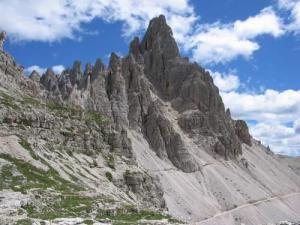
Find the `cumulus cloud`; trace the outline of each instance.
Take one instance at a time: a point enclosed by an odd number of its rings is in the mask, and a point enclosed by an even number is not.
[[[30,75],[34,70],[40,74],[41,75],[46,72],[46,68],[43,68],[39,66],[35,65],[34,65],[32,66],[31,66],[27,68],[23,71],[25,71],[25,74]]]
[[[251,135],[257,139],[262,141],[266,146],[270,146],[272,150],[278,153],[290,155],[300,155],[300,90],[291,90],[279,91],[268,89],[259,94],[251,92],[247,92],[247,87],[243,84],[240,81],[234,70],[229,73],[214,72],[209,70],[210,73],[214,80],[215,85],[219,88],[223,100],[226,107],[230,108],[233,118],[247,120],[249,126]]]
[[[243,21],[239,20],[229,24],[222,24],[220,23],[200,25],[196,32],[192,35],[186,45],[186,49],[192,49],[193,56],[195,60],[203,64],[218,63],[225,63],[234,59],[239,56],[247,58],[251,57],[253,53],[260,48],[259,44],[255,41],[256,37],[267,34],[277,38],[284,33],[283,26],[281,20],[272,8],[269,7],[264,9],[257,15],[250,17]]]
[[[296,131],[294,127],[289,127],[286,125],[281,124],[263,123],[258,123],[258,124],[251,126],[250,127],[250,131],[254,137],[259,137],[259,138],[265,145],[269,145],[273,151],[277,152],[278,153],[289,155],[300,156],[300,134]]]
[[[268,89],[262,94],[254,94],[234,92],[222,93],[223,100],[227,106],[232,110],[233,116],[247,120],[254,120],[262,122],[265,121],[269,121],[285,123],[289,122],[294,121],[299,118],[300,112],[300,91],[290,90],[286,90],[282,92],[277,91]]]
[[[240,85],[240,81],[238,76],[231,72],[232,73],[223,74],[219,72],[214,72],[209,70],[211,76],[213,77],[214,83],[219,89],[222,92],[226,92],[233,91],[238,89]]]
[[[56,65],[52,67],[52,71],[53,70],[55,74],[60,74],[64,71],[62,70],[65,70],[65,67],[62,65]]]
[[[34,70],[40,74],[41,75],[45,73],[47,69],[48,68],[44,68],[37,65],[32,65],[34,66],[31,66],[25,69],[25,74],[30,75]],[[51,67],[55,74],[61,74],[61,72],[66,68],[62,65],[56,65],[52,67]]]
[[[0,3],[0,12],[1,16],[0,27],[8,32],[11,39],[19,41],[47,41],[49,42],[58,41],[64,38],[80,39],[80,35],[87,32],[83,30],[83,24],[88,23],[97,18],[113,23],[118,21],[123,23],[123,36],[130,37],[144,30],[148,25],[150,19],[161,14],[165,15],[170,26],[172,27],[175,38],[183,49],[192,53],[194,59],[201,64],[218,63],[225,63],[239,56],[247,58],[251,57],[253,53],[260,48],[259,44],[254,40],[257,36],[265,34],[271,35],[277,37],[283,33],[281,21],[272,8],[263,9],[260,13],[245,20],[240,20],[227,24],[218,23],[208,24],[200,24],[200,20],[189,0],[142,0],[138,1],[126,0],[85,0],[87,1],[77,0],[72,1],[66,0],[30,0],[26,1],[14,0],[2,0]]]
[[[280,8],[286,10],[290,12],[290,20],[286,27],[287,30],[295,33],[298,34],[300,33],[300,1],[298,0],[278,0],[279,9]]]
[[[299,119],[295,121],[294,120],[293,127],[296,133],[300,134],[300,119]]]
[[[253,121],[250,124],[250,131],[253,136],[261,141],[265,144],[270,145],[273,151],[292,155],[300,155],[300,90],[286,90],[281,92],[270,89],[261,94],[249,93],[240,93],[236,91],[226,92],[222,92],[221,94],[226,107],[230,108],[233,116],[235,118],[243,119],[247,121]]]
[[[105,0],[76,0],[72,1],[66,0],[42,0],[44,1],[34,0],[23,1],[17,0],[2,0],[0,3],[0,15],[1,13],[0,27],[8,32],[11,37],[16,40],[21,40],[30,41],[32,40],[53,42],[65,38],[79,38],[75,35],[82,30],[82,24],[90,22],[96,18],[100,18],[108,22],[114,22],[119,21],[123,22],[123,35],[130,36],[146,27],[150,19],[161,14],[165,14],[173,27],[179,40],[189,30],[190,26],[196,19],[193,8],[187,0],[154,0],[150,1],[146,0],[135,1],[129,0],[113,0],[109,1]]]
[[[275,38],[279,37],[287,31],[300,32],[300,0],[278,0],[280,8],[290,12],[290,22],[286,27],[273,8],[267,7],[257,14],[243,20],[239,20],[224,24],[220,22],[209,24],[201,24],[200,18],[195,12],[189,0],[142,0],[138,1],[126,0],[76,0],[72,1],[66,0],[29,0],[25,1],[17,0],[0,0],[0,28],[6,30],[13,41],[43,41],[52,42],[61,40],[65,38],[80,39],[80,35],[90,32],[85,30],[83,25],[99,18],[110,23],[119,22],[123,24],[123,36],[130,37],[144,30],[148,25],[150,19],[161,14],[165,15],[169,24],[173,30],[174,36],[182,49],[190,53],[197,62],[204,64],[226,63],[239,57],[251,58],[254,52],[261,48],[256,38],[262,35],[269,35]],[[292,152],[299,148],[300,112],[300,91],[288,90],[280,92],[273,90],[267,90],[260,94],[242,93],[238,92],[241,83],[236,74],[231,72],[223,74],[216,72],[211,72],[215,82],[219,88],[226,106],[230,108],[234,117],[254,121],[250,128],[253,135],[274,147],[276,151]],[[41,75],[46,69],[37,66],[31,66],[25,70],[28,74],[36,69]],[[64,68],[61,64],[52,68],[58,75]]]

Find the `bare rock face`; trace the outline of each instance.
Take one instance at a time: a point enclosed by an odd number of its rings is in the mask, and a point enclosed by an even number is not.
[[[63,71],[59,78],[59,89],[61,94],[64,99],[68,98],[68,97],[72,91],[73,87],[73,86],[70,79],[70,75],[69,73],[70,71],[68,69]]]
[[[131,42],[128,56],[121,58],[112,52],[108,69],[99,58],[94,65],[87,64],[83,73],[81,69],[80,61],[75,61],[72,68],[65,70],[58,78],[50,69],[43,75],[40,81],[47,90],[56,96],[60,96],[68,102],[102,114],[112,120],[115,133],[111,137],[113,149],[129,157],[133,157],[130,152],[130,143],[127,139],[126,129],[134,129],[139,132],[143,132],[150,145],[160,158],[167,158],[178,168],[186,172],[191,172],[199,169],[184,143],[181,136],[174,128],[172,124],[166,117],[161,109],[161,102],[152,97],[152,92],[165,102],[170,102],[172,107],[178,114],[177,122],[183,132],[196,139],[208,137],[214,141],[214,145],[206,151],[219,154],[227,159],[236,157],[242,153],[241,142],[250,143],[247,131],[243,125],[232,121],[229,110],[226,114],[222,100],[210,74],[195,63],[190,63],[187,58],[181,57],[171,29],[167,24],[164,16],[159,16],[151,21],[142,42],[137,37]]]
[[[242,142],[250,146],[252,146],[251,137],[250,133],[249,135],[249,130],[247,125],[245,121],[241,120],[237,120],[236,122],[235,120],[235,130],[236,134],[240,139]]]
[[[71,70],[70,71],[70,80],[72,85],[76,85],[75,84],[79,85],[80,82],[83,75],[81,69],[81,62],[79,61],[75,61]]]
[[[46,73],[41,77],[40,81],[48,91],[53,93],[55,94],[59,94],[58,78],[57,77],[54,73],[52,69],[47,69]]]
[[[145,73],[149,79],[161,94],[164,97],[168,97],[170,84],[170,79],[169,74],[165,71],[176,61],[179,56],[179,51],[175,40],[172,35],[172,31],[170,27],[166,24],[166,20],[164,16],[161,16],[150,21],[149,27],[144,37],[140,46],[141,52],[143,54],[145,66]],[[139,47],[134,47],[137,49]]]
[[[3,51],[0,51],[0,68],[3,72],[4,70],[4,74],[9,76],[4,77],[7,79],[10,78],[14,78],[18,79],[21,77],[23,70],[22,66],[18,65],[15,60],[12,56]]]
[[[159,181],[155,178],[146,175],[141,173],[131,173],[127,171],[128,172],[124,174],[125,183],[131,192],[138,194],[140,198],[141,198],[147,203],[150,205],[154,205],[159,208],[163,208],[165,207],[165,203],[163,200],[163,193],[161,189],[159,187]],[[144,190],[148,190],[146,192],[142,191]]]
[[[92,74],[91,75],[92,81],[96,79],[99,75],[103,75],[103,74],[105,71],[105,66],[102,61],[101,59],[97,59],[95,64],[92,70]]]
[[[117,129],[121,129],[123,125],[124,126],[127,126],[128,124],[127,116],[128,112],[128,108],[126,90],[125,80],[122,74],[122,62],[121,58],[114,53],[111,54],[109,69],[109,72],[107,80],[107,89],[108,97],[111,103],[112,114],[114,119],[114,121],[117,127]]]
[[[186,147],[184,142],[181,138],[179,134],[175,131],[172,125],[165,117],[161,111],[159,102],[153,102],[149,107],[147,115],[144,120],[144,132],[150,144],[160,158],[167,158],[178,168],[185,172],[193,172],[198,170],[199,168],[190,154]]]
[[[185,58],[180,57],[177,45],[172,35],[172,32],[163,15],[150,21],[149,27],[143,40],[140,47],[134,46],[135,52],[140,48],[144,58],[145,73],[158,92],[159,96],[163,99],[172,103],[173,108],[177,110],[180,114],[179,120],[179,124],[184,131],[195,136],[200,135],[206,135],[215,137],[218,144],[215,150],[222,153],[227,159],[228,156],[233,158],[241,153],[241,145],[235,133],[235,127],[226,114],[224,106],[217,87],[213,84],[213,80],[209,73],[194,63],[192,64]],[[225,150],[220,151],[221,148]]]
[[[135,61],[140,59],[141,55],[137,52],[136,58],[133,54],[131,54],[123,60],[122,73],[125,79],[126,83],[127,94],[128,102],[128,119],[130,127],[139,130],[142,128],[143,117],[147,114],[148,108],[152,100],[151,98],[150,87],[151,89],[149,82],[145,76],[143,71],[145,67],[137,61]]]
[[[31,79],[36,82],[40,82],[40,76],[38,72],[34,70],[33,70],[29,77]]]
[[[3,45],[5,41],[6,37],[6,32],[4,31],[3,30],[0,34],[0,50],[3,51]]]
[[[109,118],[112,118],[111,104],[108,97],[106,89],[106,73],[103,69],[98,70],[98,62],[99,64],[98,60],[95,65],[94,69],[92,73],[90,86],[89,89],[89,96],[87,99],[87,108],[93,111],[99,112]],[[95,72],[95,71],[99,71],[100,72]]]
[[[277,206],[280,194],[298,190],[299,182],[293,174],[291,169],[298,171],[297,161],[288,162],[289,167],[281,167],[272,154],[250,136],[247,125],[244,121],[235,121],[231,118],[230,110],[225,110],[222,100],[210,74],[198,65],[180,56],[178,48],[164,17],[160,16],[152,20],[142,42],[137,37],[131,42],[128,55],[124,57],[120,57],[113,53],[107,68],[99,58],[94,64],[87,63],[83,72],[80,61],[75,61],[72,67],[57,75],[50,69],[40,78],[36,72],[31,73],[30,79],[22,75],[22,67],[18,66],[12,57],[0,50],[0,126],[1,146],[12,147],[19,152],[24,152],[38,162],[47,164],[51,181],[56,182],[49,189],[41,188],[50,196],[55,188],[66,185],[67,194],[78,188],[78,197],[87,195],[93,207],[84,211],[95,218],[95,212],[112,215],[137,206],[137,211],[154,208],[161,212],[168,209],[175,216],[191,222],[213,220],[216,214],[240,211],[245,206],[250,207],[264,204],[273,199]],[[40,188],[29,191],[34,201],[33,207],[51,203],[54,199],[43,198],[43,194],[34,195]],[[8,135],[18,135],[12,145],[7,140]],[[63,201],[65,197],[53,193],[53,197],[59,197],[57,203]],[[229,216],[234,224],[243,220],[236,220],[235,214]],[[258,211],[250,217],[267,215]],[[14,164],[14,161],[2,157],[2,161]],[[77,185],[68,187],[67,180]],[[248,152],[242,156],[242,147]],[[12,177],[6,172],[7,181]],[[17,182],[13,188],[21,187]],[[284,211],[288,208],[284,201]],[[262,217],[264,222],[270,218]],[[47,178],[48,173],[40,178]],[[277,180],[285,184],[280,185]]]

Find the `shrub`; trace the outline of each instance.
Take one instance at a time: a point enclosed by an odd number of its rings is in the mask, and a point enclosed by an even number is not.
[[[105,175],[107,179],[111,182],[113,178],[111,173],[110,172],[106,172]]]

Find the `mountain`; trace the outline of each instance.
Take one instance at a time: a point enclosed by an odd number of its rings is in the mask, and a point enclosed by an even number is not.
[[[289,166],[288,160],[274,154],[249,134],[246,122],[232,119],[229,109],[225,109],[222,99],[208,71],[186,58],[182,57],[164,16],[160,16],[151,20],[143,40],[136,38],[130,43],[128,56],[122,58],[112,52],[108,67],[98,58],[94,65],[87,64],[82,72],[80,61],[75,61],[72,67],[57,75],[50,69],[40,76],[35,70],[29,77],[23,75],[21,68],[7,52],[0,51],[0,218],[2,224],[51,224],[97,224],[216,224],[221,225],[242,224],[253,225],[275,223],[283,220],[300,221],[300,176],[296,167]]]

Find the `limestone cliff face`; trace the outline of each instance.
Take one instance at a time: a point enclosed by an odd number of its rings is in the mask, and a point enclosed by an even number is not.
[[[0,50],[0,169],[4,166],[12,171],[4,174],[5,179],[0,180],[0,196],[3,187],[9,187],[12,191],[24,188],[31,194],[19,197],[30,198],[34,203],[31,211],[41,212],[58,209],[51,204],[63,201],[64,198],[57,199],[58,194],[65,195],[58,188],[68,188],[77,195],[84,195],[92,203],[85,212],[79,211],[75,214],[70,210],[71,215],[81,216],[86,213],[94,218],[96,213],[100,218],[122,212],[135,213],[141,209],[154,209],[167,212],[178,219],[196,224],[219,224],[238,225],[242,223],[254,225],[295,218],[299,208],[300,177],[292,171],[298,168],[292,164],[283,163],[259,142],[251,137],[246,122],[232,119],[229,110],[225,110],[222,100],[210,74],[195,63],[190,63],[188,59],[180,56],[179,50],[164,16],[160,16],[151,21],[143,39],[136,38],[130,43],[128,56],[122,58],[113,53],[107,66],[98,58],[94,64],[81,65],[80,61],[75,61],[72,67],[59,74],[50,69],[40,76],[36,71],[28,77],[22,75],[22,69],[9,54]],[[47,174],[41,178],[50,176],[51,180],[32,180],[32,176],[18,166],[20,161],[39,174]],[[50,173],[35,168],[48,169]],[[15,218],[9,214],[8,221]],[[0,209],[0,224],[3,216]],[[15,215],[21,211],[16,207]],[[52,185],[48,191],[48,185]]]
[[[234,158],[241,154],[241,141],[251,145],[251,140],[246,123],[240,121],[234,122],[225,112],[224,105],[218,91],[209,73],[195,63],[191,63],[185,58],[181,57],[171,29],[167,24],[164,15],[151,20],[145,35],[141,43],[137,37],[131,42],[128,56],[121,58],[112,53],[108,68],[98,59],[94,65],[87,64],[83,73],[80,61],[75,61],[72,68],[63,71],[61,75],[56,75],[50,68],[39,78],[35,71],[30,77],[35,83],[33,89],[44,97],[58,102],[62,104],[69,104],[78,105],[86,109],[101,113],[114,121],[115,129],[119,131],[129,127],[143,132],[155,152],[161,157],[166,157],[173,154],[188,154],[183,144],[177,149],[167,150],[169,146],[167,138],[157,133],[150,132],[166,126],[167,122],[161,122],[165,116],[153,116],[155,111],[155,115],[159,114],[160,102],[150,96],[152,92],[163,100],[171,103],[172,107],[178,112],[178,124],[184,132],[194,137],[213,137],[214,143],[208,151],[219,154],[226,158]],[[7,68],[6,64],[15,64],[14,60],[7,57],[5,63],[2,58],[1,65],[7,74],[20,74],[21,69],[14,71],[14,65]],[[175,139],[179,142],[183,142],[175,131],[171,131],[171,139]],[[187,171],[192,171],[198,168],[193,166],[193,160],[190,156],[191,166]],[[172,155],[171,160],[180,169],[180,159],[175,161]],[[156,123],[156,127],[151,127],[150,120]],[[185,159],[184,165],[190,160]],[[42,85],[40,90],[38,82]],[[42,92],[43,88],[47,92]]]
[[[180,134],[173,127],[171,123],[161,111],[162,104],[159,99],[170,103],[172,108],[178,113],[177,123],[183,132],[195,138],[209,138],[214,141],[206,151],[212,154],[217,154],[227,159],[233,159],[242,154],[241,143],[247,135],[246,143],[251,142],[247,129],[239,126],[236,132],[236,123],[226,114],[222,100],[210,74],[195,63],[190,63],[187,58],[181,57],[171,29],[167,24],[164,15],[151,20],[147,31],[142,41],[136,38],[131,42],[128,56],[121,58],[113,52],[107,69],[99,59],[94,66],[87,63],[84,74],[81,70],[81,65],[80,61],[75,61],[73,67],[65,71],[59,76],[55,75],[50,69],[43,75],[40,82],[49,93],[47,98],[53,98],[58,101],[67,102],[84,108],[102,113],[114,121],[114,129],[118,132],[128,128],[143,132],[150,145],[159,157],[169,159],[178,168],[186,172],[191,172],[199,169],[187,148]],[[159,98],[153,98],[152,93]]]

